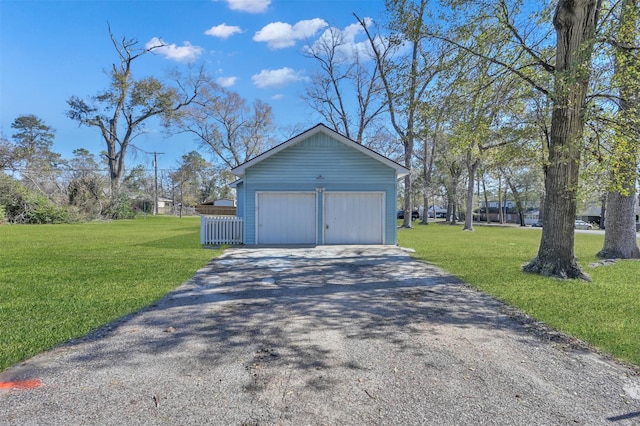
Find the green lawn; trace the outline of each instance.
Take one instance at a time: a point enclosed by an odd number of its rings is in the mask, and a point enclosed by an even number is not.
[[[199,243],[199,217],[178,217],[148,216],[133,220],[67,225],[0,225],[0,371],[13,364],[92,330],[119,317],[137,310],[155,301],[188,279],[210,260],[220,254],[222,250],[203,250]]]
[[[461,227],[433,223],[427,226],[415,224],[413,229],[399,229],[399,241],[401,246],[416,249],[414,257],[439,266],[470,284],[523,311],[557,329],[579,338],[621,359],[640,365],[640,261],[621,261],[612,265],[593,268],[588,265],[598,260],[594,256],[603,246],[603,235],[576,233],[576,255],[581,266],[594,280],[590,283],[579,281],[564,281],[521,272],[521,266],[535,257],[540,240],[541,229],[489,226],[476,226],[474,232],[463,232]]]
[[[149,217],[126,221],[69,225],[48,225],[0,226],[0,371],[15,363],[76,337],[84,335],[93,329],[154,302],[192,276],[195,271],[220,254],[222,250],[203,250],[199,244],[199,218]],[[484,291],[563,331],[582,339],[622,359],[640,366],[640,261],[623,261],[610,266],[590,268],[589,263],[596,261],[595,254],[602,246],[604,236],[577,233],[576,252],[580,263],[593,279],[592,283],[551,279],[522,273],[520,267],[536,255],[541,230],[478,226],[474,232],[463,232],[460,226],[433,224],[426,226],[416,224],[414,229],[399,230],[400,245],[416,249],[415,257],[437,265]]]

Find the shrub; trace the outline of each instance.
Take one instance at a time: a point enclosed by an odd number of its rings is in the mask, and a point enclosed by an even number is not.
[[[106,210],[106,216],[112,219],[131,219],[135,217],[136,213],[134,209],[131,201],[127,195],[121,194],[118,198],[112,201]]]
[[[13,223],[36,224],[64,223],[77,220],[77,217],[73,218],[65,207],[56,205],[44,195],[38,193],[30,190],[12,177],[5,175],[0,175],[0,204],[3,208],[5,220]]]
[[[87,176],[71,180],[69,184],[68,189],[68,197],[69,205],[75,207],[79,214],[91,219],[100,217],[102,210],[102,199],[101,201],[102,187],[100,181],[95,177]]]

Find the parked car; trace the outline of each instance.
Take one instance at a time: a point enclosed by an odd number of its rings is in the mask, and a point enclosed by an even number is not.
[[[593,226],[591,224],[586,222],[582,220],[576,220],[574,226],[575,229],[585,230],[589,230],[593,229]]]
[[[443,212],[439,211],[435,213],[435,218],[446,218],[446,212]],[[428,217],[430,218],[434,218],[434,212],[430,210],[429,209]]]
[[[530,226],[534,227],[538,227],[542,228],[543,227],[543,223],[542,221],[538,221]]]
[[[420,216],[418,211],[416,210],[414,210],[411,215],[412,220],[415,220],[419,219]],[[404,219],[404,210],[398,210],[397,213],[397,219]]]

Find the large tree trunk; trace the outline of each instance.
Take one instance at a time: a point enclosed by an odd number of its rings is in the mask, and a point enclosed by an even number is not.
[[[620,100],[618,115],[619,126],[612,150],[611,172],[612,190],[607,193],[606,200],[605,233],[604,248],[596,255],[601,258],[620,258],[625,259],[640,258],[640,250],[637,242],[635,224],[636,182],[638,158],[637,142],[632,140],[633,130],[636,126],[639,101],[638,73],[640,70],[638,54],[632,49],[626,49],[625,46],[633,46],[638,32],[638,22],[640,18],[638,3],[634,0],[623,0],[621,7],[621,16],[618,29],[618,43],[624,45],[616,50],[615,79],[620,88]]]
[[[607,195],[607,205],[605,221],[605,234],[604,247],[597,255],[601,258],[605,258],[614,259],[618,258],[623,259],[640,258],[640,251],[638,247],[635,225],[635,206],[636,196],[634,191],[629,195],[624,195],[619,192],[609,192]]]
[[[590,63],[599,4],[599,0],[560,0],[555,11],[554,21],[557,37],[554,102],[554,107],[552,115],[548,170],[545,182],[546,199],[543,216],[545,221],[537,257],[524,267],[524,271],[562,278],[581,278],[589,281],[588,276],[582,272],[576,261],[574,251],[574,223],[576,212],[576,195],[577,191],[580,153],[580,141],[583,129],[585,100],[590,76]]]

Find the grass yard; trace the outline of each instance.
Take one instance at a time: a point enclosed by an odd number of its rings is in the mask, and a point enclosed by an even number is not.
[[[520,267],[536,256],[541,236],[541,229],[488,226],[476,226],[474,232],[463,232],[462,227],[433,223],[426,226],[415,224],[413,229],[399,229],[399,241],[401,246],[416,249],[414,257],[439,266],[470,284],[523,311],[557,329],[579,338],[623,360],[640,365],[640,261],[621,261],[611,265],[592,268],[590,264],[597,261],[595,255],[603,246],[603,234],[576,233],[576,255],[581,266],[594,280],[590,283],[579,281],[564,281],[521,272]]]
[[[199,217],[149,217],[126,221],[64,225],[0,226],[0,371],[15,363],[69,340],[86,334],[91,330],[152,303],[188,279],[210,260],[220,254],[222,250],[203,250],[199,244]],[[622,359],[640,366],[640,261],[626,261],[590,269],[589,264],[596,261],[595,254],[603,245],[603,235],[576,233],[576,254],[581,265],[591,276],[594,282],[564,281],[521,273],[520,267],[536,255],[541,230],[490,226],[477,226],[475,232],[463,232],[461,226],[449,226],[433,223],[428,226],[415,225],[413,229],[399,229],[399,241],[402,246],[416,249],[414,257],[437,265],[476,287],[560,330],[575,336]]]
[[[84,335],[93,329],[154,302],[189,278],[210,260],[220,254],[222,250],[203,250],[199,243],[199,217],[186,217],[148,216],[133,220],[67,225],[28,225],[0,226],[0,371],[15,363],[76,337]]]

